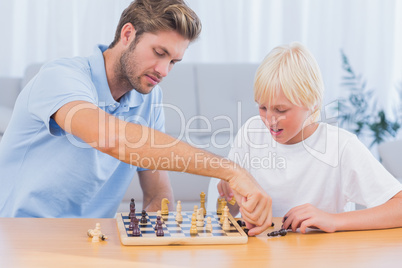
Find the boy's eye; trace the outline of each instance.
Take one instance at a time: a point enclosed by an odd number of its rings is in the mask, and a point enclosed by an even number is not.
[[[260,106],[259,109],[265,111],[266,109],[266,107],[262,106]]]
[[[279,113],[284,113],[288,110],[283,110],[277,109],[275,110]]]

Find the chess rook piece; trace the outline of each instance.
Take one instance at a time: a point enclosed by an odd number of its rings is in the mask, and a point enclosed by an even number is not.
[[[221,203],[222,199],[220,198],[218,198],[217,203],[218,203],[217,206],[217,213],[218,215],[222,214],[222,207]]]
[[[161,202],[161,214],[163,215],[167,215],[169,214],[168,205],[170,203],[168,199],[167,198],[163,198]]]
[[[176,214],[176,218],[175,218],[177,222],[181,223],[183,221],[183,217],[181,213],[182,209],[181,202],[180,199],[178,202],[177,200]]]

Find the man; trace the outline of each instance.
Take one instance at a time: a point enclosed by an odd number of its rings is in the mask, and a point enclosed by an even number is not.
[[[271,224],[271,201],[251,176],[244,169],[238,168],[231,162],[177,141],[164,133],[164,115],[161,106],[162,94],[158,84],[168,73],[176,62],[180,62],[188,45],[199,36],[201,24],[195,13],[180,0],[136,0],[122,14],[114,40],[109,47],[99,46],[89,58],[62,59],[46,64],[39,73],[22,91],[16,103],[14,114],[0,146],[0,169],[2,173],[0,195],[0,216],[29,217],[113,217],[135,171],[138,172],[144,195],[144,207],[148,210],[159,209],[161,198],[166,197],[172,200],[173,195],[166,170],[180,171],[207,176],[214,176],[228,181],[235,191],[244,217],[247,222],[259,226],[251,230],[251,234],[261,232]],[[155,163],[162,159],[171,159],[169,165],[160,166]]]

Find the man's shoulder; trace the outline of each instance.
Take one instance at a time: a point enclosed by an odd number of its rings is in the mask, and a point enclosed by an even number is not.
[[[79,73],[85,74],[86,75],[90,75],[90,65],[88,59],[89,58],[79,57],[76,57],[72,58],[61,58],[53,60],[44,64],[41,70],[42,73],[54,75],[68,75],[74,73],[78,74]]]

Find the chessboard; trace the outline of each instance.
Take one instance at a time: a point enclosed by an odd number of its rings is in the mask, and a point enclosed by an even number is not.
[[[150,212],[146,213],[147,223],[139,224],[140,230],[140,236],[137,237],[132,235],[132,233],[129,229],[130,220],[127,213],[117,213],[116,217],[118,230],[120,234],[120,240],[123,245],[189,245],[212,244],[245,244],[249,240],[247,235],[232,216],[229,213],[228,217],[230,224],[230,229],[226,231],[222,229],[222,225],[219,221],[220,216],[215,213],[207,213],[204,219],[204,227],[197,227],[199,233],[190,235],[191,219],[193,211],[182,211],[183,221],[180,223],[175,220],[176,212],[169,212],[168,215],[162,216],[163,220],[163,228],[164,236],[156,236],[156,232],[155,230],[157,214],[156,212]],[[211,217],[212,227],[212,232],[206,230],[205,225],[207,221],[207,217]],[[135,212],[136,216],[139,220],[143,214]]]

